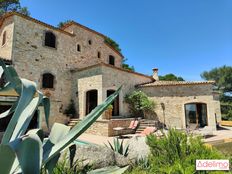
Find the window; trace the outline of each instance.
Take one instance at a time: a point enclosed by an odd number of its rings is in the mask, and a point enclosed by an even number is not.
[[[56,48],[56,36],[51,32],[46,32],[45,35],[45,46],[52,47],[52,48]]]
[[[92,45],[92,41],[90,40],[88,41],[89,45]]]
[[[111,65],[115,65],[115,60],[114,56],[110,55],[109,58],[109,64]]]
[[[80,44],[77,44],[77,51],[80,52],[81,52],[81,48]]]
[[[98,58],[101,58],[101,52],[98,52],[97,55]]]
[[[6,41],[6,31],[4,31],[2,41],[2,46],[5,45]]]
[[[55,77],[50,73],[44,73],[42,77],[42,88],[54,88],[54,79]]]

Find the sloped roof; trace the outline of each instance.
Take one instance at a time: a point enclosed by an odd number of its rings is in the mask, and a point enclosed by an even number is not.
[[[136,87],[149,87],[164,86],[171,86],[186,85],[198,85],[213,84],[216,82],[214,81],[155,81],[151,83],[141,84]]]
[[[0,17],[0,28],[5,20],[10,17],[15,15],[19,16],[23,18],[44,26],[51,29],[62,33],[67,35],[72,36],[74,37],[75,35],[71,33],[64,30],[66,28],[74,24],[86,30],[94,33],[104,38],[106,38],[108,37],[94,30],[87,27],[76,22],[72,21],[68,23],[63,27],[61,28],[55,27],[53,26],[36,19],[29,16],[24,15],[20,13],[14,12],[9,12]],[[105,43],[105,45],[112,49],[112,50],[123,58],[124,57],[121,53],[111,46],[109,44]]]
[[[20,13],[14,12],[9,12],[5,14],[0,18],[0,28],[2,24],[3,24],[4,20],[10,17],[15,15],[31,21],[44,26],[46,27],[62,33],[66,34],[70,36],[74,36],[73,34],[66,31],[60,29],[51,25],[47,24],[43,22],[33,18],[29,16],[24,15]]]
[[[121,71],[128,73],[133,74],[144,77],[148,78],[152,80],[155,80],[150,76],[148,76],[144,74],[128,70],[123,68],[117,67],[114,66],[109,64],[103,63],[99,63],[94,65],[93,65],[83,68],[78,69],[80,68],[78,68],[72,69],[71,72],[78,72],[90,69],[96,67],[102,66],[107,67]]]

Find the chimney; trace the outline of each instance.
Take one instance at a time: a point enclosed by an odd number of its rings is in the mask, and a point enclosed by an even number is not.
[[[153,78],[155,81],[159,81],[158,70],[158,68],[154,68],[153,71]]]

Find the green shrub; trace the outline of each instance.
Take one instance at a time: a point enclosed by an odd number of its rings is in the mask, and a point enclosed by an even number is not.
[[[70,103],[67,108],[64,112],[64,114],[68,115],[66,116],[71,116],[71,118],[75,117],[77,114],[77,113],[74,101],[72,100],[71,99]]]
[[[148,97],[144,92],[140,91],[133,91],[133,92],[125,96],[125,100],[129,105],[130,112],[135,116],[144,116],[147,114],[145,113],[153,112],[153,111],[155,107],[155,103],[151,100]]]
[[[174,129],[168,131],[168,135],[160,139],[159,139],[153,135],[147,136],[147,144],[149,145],[151,153],[149,157],[147,162],[145,159],[142,163],[138,162],[131,170],[126,173],[140,174],[138,173],[149,174],[181,174],[204,173],[210,173],[207,171],[195,171],[195,163],[196,159],[225,159],[227,158],[215,149],[205,146],[201,140],[201,137],[191,137],[193,136],[188,137],[186,133],[180,132]],[[214,172],[209,172],[212,173],[225,173],[220,171],[216,171]]]

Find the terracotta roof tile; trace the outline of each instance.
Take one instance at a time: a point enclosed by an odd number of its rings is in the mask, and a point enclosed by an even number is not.
[[[96,31],[85,26],[73,21],[70,22],[65,25],[61,29],[45,23],[36,19],[33,18],[29,16],[24,15],[20,13],[14,12],[9,12],[7,13],[1,17],[0,18],[0,28],[2,24],[3,24],[4,20],[11,16],[16,15],[26,19],[32,21],[36,23],[44,26],[57,31],[71,36],[75,36],[75,35],[71,33],[64,30],[66,28],[74,24],[77,25],[82,28],[89,31],[94,33],[104,38],[108,37]],[[116,53],[123,58],[125,57],[118,51],[111,46],[109,44],[105,43],[107,47],[108,46],[110,48]]]
[[[216,82],[214,81],[155,81],[155,82],[143,84],[138,85],[137,87],[149,87],[164,86],[171,86],[186,85],[200,85],[209,84],[213,84]]]
[[[93,65],[87,67],[78,69],[79,68],[72,69],[71,72],[76,72],[77,70],[77,72],[89,69],[96,67],[102,66],[109,67],[113,69],[118,69],[116,70],[122,71],[133,74],[145,77],[150,79],[151,81],[154,80],[152,77],[148,76],[147,75],[132,71],[124,69],[125,68],[116,67],[112,65],[104,63],[101,63]]]
[[[0,28],[3,23],[6,18],[7,20],[7,18],[12,16],[15,15],[19,16],[23,18],[31,21],[44,26],[46,27],[57,31],[71,36],[75,36],[73,34],[66,31],[60,29],[51,25],[47,24],[43,22],[33,18],[29,16],[24,15],[20,13],[14,12],[7,12],[9,13],[5,13],[0,19]]]

